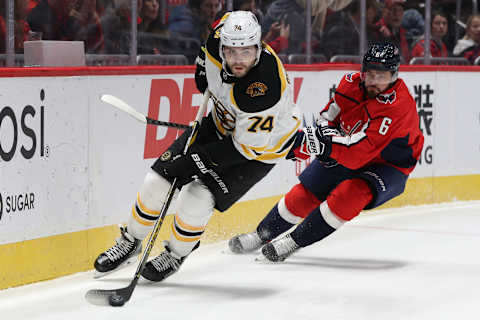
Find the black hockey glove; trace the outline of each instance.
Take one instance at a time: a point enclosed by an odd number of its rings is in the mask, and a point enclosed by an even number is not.
[[[172,159],[168,161],[163,164],[163,168],[164,172],[167,177],[176,178],[186,181],[190,180],[193,176],[198,176],[199,178],[210,170],[215,165],[202,147],[198,146],[192,146],[186,155],[178,155]]]

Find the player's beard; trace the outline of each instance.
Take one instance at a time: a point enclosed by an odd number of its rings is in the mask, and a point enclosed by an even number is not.
[[[230,67],[231,70],[235,77],[240,78],[246,75],[250,69],[252,67],[245,63],[236,63]],[[238,70],[236,68],[243,68]]]
[[[370,98],[374,98],[380,93],[381,93],[380,89],[378,87],[371,85],[373,86],[370,86],[366,87],[366,93],[369,99]]]

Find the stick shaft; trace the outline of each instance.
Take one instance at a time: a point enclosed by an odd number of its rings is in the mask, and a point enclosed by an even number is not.
[[[123,111],[142,123],[145,123],[153,125],[171,127],[178,129],[186,129],[190,127],[189,125],[163,121],[150,118],[139,112],[124,101],[117,97],[112,95],[107,94],[103,94],[100,98],[100,100],[111,105],[120,110]]]
[[[177,178],[175,178],[169,189],[166,199],[162,207],[161,212],[159,217],[155,223],[146,247],[140,262],[137,268],[133,281],[132,294],[135,285],[139,278],[142,272],[147,261],[149,255],[153,247],[160,230],[169,207],[173,198],[174,193],[178,185]],[[192,138],[196,135],[199,128],[202,117],[206,110],[208,102],[210,96],[210,92],[207,90],[205,93],[203,102],[199,109],[190,134],[188,139],[187,139],[183,154],[186,154],[191,144]]]
[[[130,299],[136,286],[158,235],[169,207],[173,198],[174,193],[178,185],[177,179],[175,178],[168,191],[164,204],[161,209],[159,218],[155,222],[152,232],[148,240],[147,244],[133,278],[127,287],[116,289],[94,289],[90,290],[86,293],[85,297],[90,303],[98,305],[109,305],[111,296],[120,296],[125,303]],[[206,111],[210,95],[210,93],[207,89],[204,96],[204,100],[198,111],[190,133],[184,147],[183,154],[186,154],[196,135],[199,129],[201,120]]]

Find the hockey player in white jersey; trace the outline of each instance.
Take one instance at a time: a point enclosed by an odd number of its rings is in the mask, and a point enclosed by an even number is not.
[[[159,214],[170,185],[175,177],[182,182],[176,202],[176,214],[170,227],[172,231],[170,239],[164,243],[165,251],[147,263],[142,273],[143,277],[153,281],[160,281],[177,271],[188,255],[199,246],[200,239],[215,208],[222,212],[228,209],[254,185],[267,175],[277,162],[285,158],[294,142],[296,133],[301,124],[299,111],[293,101],[292,87],[282,64],[271,48],[261,42],[261,29],[253,13],[244,11],[228,13],[218,22],[198,56],[195,77],[197,87],[201,92],[210,91],[214,107],[203,120],[198,135],[186,155],[182,155],[184,145],[189,133],[187,129],[156,161],[146,176],[130,214],[128,225],[121,228],[121,236],[115,245],[99,255],[94,264],[98,273],[107,273],[132,260],[141,252],[141,241],[148,234]]]

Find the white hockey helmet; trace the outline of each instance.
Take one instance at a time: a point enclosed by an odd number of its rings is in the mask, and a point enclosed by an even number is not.
[[[224,70],[225,68],[225,58],[223,52],[223,46],[242,47],[257,45],[257,56],[254,65],[258,64],[261,52],[261,28],[255,15],[249,11],[234,11],[229,14],[224,23],[220,31],[220,43],[219,52],[224,64]]]

